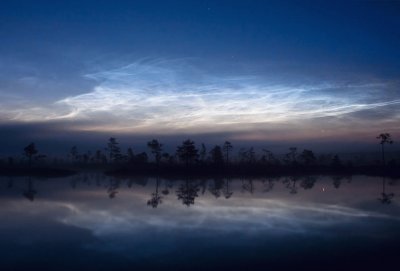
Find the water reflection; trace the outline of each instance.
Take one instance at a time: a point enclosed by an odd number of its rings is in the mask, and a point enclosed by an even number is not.
[[[381,198],[380,196],[379,201],[383,204],[391,204],[392,202],[393,196],[394,198],[394,193],[386,193],[386,178],[384,177],[382,177],[382,189]]]
[[[184,183],[180,184],[178,190],[176,191],[177,195],[177,198],[182,201],[183,204],[189,207],[189,206],[194,204],[195,202],[195,198],[199,196],[198,193],[200,189],[199,186],[196,181],[189,181],[187,178]]]
[[[27,184],[27,188],[24,190],[23,195],[25,197],[29,200],[32,201],[34,201],[35,196],[37,193],[33,186],[33,182],[31,178],[32,177],[28,177]]]
[[[297,190],[298,190],[297,186],[297,182],[299,178],[300,177],[294,176],[290,176],[292,177],[285,177],[283,181],[283,182],[286,186],[287,190],[288,188],[290,192],[290,194],[297,194]]]
[[[160,178],[156,178],[156,187],[155,192],[151,194],[151,200],[150,198],[147,202],[147,206],[148,205],[154,208],[157,208],[158,205],[162,203],[162,198],[159,194],[158,190],[159,188]]]
[[[223,194],[225,198],[225,199],[229,199],[233,194],[233,192],[230,187],[231,180],[230,178],[226,178],[224,182],[224,185]]]
[[[0,216],[6,218],[0,226],[0,253],[7,260],[0,264],[0,270],[26,270],[27,264],[43,270],[44,262],[53,270],[78,270],[84,266],[86,270],[162,270],[235,270],[267,264],[274,270],[284,269],[291,264],[315,264],[315,270],[320,270],[321,264],[349,261],[357,267],[365,260],[369,265],[374,266],[373,255],[377,255],[376,266],[389,265],[391,252],[400,250],[400,205],[396,197],[400,193],[397,179],[356,176],[298,176],[255,178],[172,179],[143,177],[116,178],[93,172],[61,179],[46,179],[10,177],[0,179]],[[64,261],[65,255],[74,255],[75,259],[64,268],[60,263]],[[353,259],[358,252],[360,259]],[[289,263],[287,257],[293,259]]]
[[[343,181],[347,179],[346,184],[350,184],[352,180],[352,176],[304,176],[268,177],[259,179],[247,178],[233,179],[229,177],[219,177],[211,179],[192,179],[178,180],[144,177],[140,177],[120,178],[110,177],[100,173],[87,173],[63,179],[54,180],[55,182],[62,183],[68,181],[72,190],[76,190],[93,187],[100,188],[104,188],[105,192],[109,199],[113,199],[117,197],[119,190],[135,189],[135,187],[148,187],[148,189],[154,188],[150,195],[150,199],[146,200],[148,206],[155,208],[163,202],[163,198],[171,196],[171,190],[177,187],[175,191],[176,198],[188,207],[195,204],[195,199],[200,196],[199,193],[203,196],[208,193],[217,199],[221,197],[229,200],[234,194],[235,189],[242,193],[252,195],[256,192],[267,193],[273,193],[278,184],[278,194],[282,193],[282,187],[286,189],[290,195],[295,195],[304,190],[312,190],[316,189],[315,193],[324,192],[331,187],[338,191],[338,196],[343,185]],[[379,202],[386,205],[392,203],[395,198],[394,190],[398,190],[397,183],[397,179],[388,179],[385,177],[363,177],[359,176],[358,179],[365,179],[369,181],[361,182],[352,187],[356,192],[367,188],[371,188],[373,181],[374,184],[381,183],[380,188],[375,188],[379,196]],[[23,186],[22,195],[30,201],[34,201],[39,191],[35,187],[35,181],[43,184],[45,181],[41,179],[29,177],[24,178],[8,177],[6,178],[2,177],[0,182],[4,184],[2,187],[7,190],[20,189],[15,186],[15,182]],[[330,178],[332,182],[330,187],[326,182]],[[315,188],[317,183],[321,183],[320,187]]]

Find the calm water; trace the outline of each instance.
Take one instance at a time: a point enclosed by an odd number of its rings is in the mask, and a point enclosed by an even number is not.
[[[400,245],[400,180],[358,176],[350,178],[336,178],[327,176],[271,179],[210,179],[191,181],[148,178],[115,179],[99,174],[83,174],[62,179],[0,178],[0,270],[211,270],[241,270],[255,267],[274,270],[306,268],[317,270],[338,269],[380,269],[392,266],[396,271],[400,264],[398,257]]]

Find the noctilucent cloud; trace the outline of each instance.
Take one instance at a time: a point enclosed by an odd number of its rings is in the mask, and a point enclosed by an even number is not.
[[[227,139],[246,141],[291,141],[324,138],[337,142],[356,136],[359,140],[370,141],[380,132],[389,132],[400,137],[400,2],[327,1],[105,1],[0,1],[0,131],[15,126],[14,133],[24,133],[28,141],[31,127],[44,127],[41,135],[47,138],[50,129],[73,132],[79,137],[79,133],[102,133],[110,135],[164,135],[201,134],[205,136],[217,133],[229,135]]]

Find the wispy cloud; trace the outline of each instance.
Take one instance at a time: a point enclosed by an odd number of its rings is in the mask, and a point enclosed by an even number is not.
[[[232,76],[211,74],[200,69],[185,60],[142,60],[128,65],[85,75],[89,79],[98,83],[91,91],[78,95],[66,97],[46,106],[26,103],[13,108],[3,106],[3,121],[53,121],[68,120],[81,121],[86,123],[78,129],[106,131],[115,130],[131,132],[164,132],[185,131],[189,132],[208,131],[237,131],[250,124],[265,124],[289,122],[296,120],[332,117],[367,110],[376,110],[388,106],[396,106],[400,104],[400,95],[387,95],[393,85],[383,82],[346,83],[330,82],[318,82],[311,84],[299,84],[295,82],[274,82],[269,78],[261,76]]]

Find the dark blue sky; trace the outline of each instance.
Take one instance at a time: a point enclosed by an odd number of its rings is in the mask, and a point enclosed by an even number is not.
[[[370,141],[379,132],[384,130],[400,137],[399,121],[400,113],[400,2],[378,1],[0,1],[0,130],[26,141],[30,141],[29,131],[34,127],[36,138],[58,137],[51,131],[76,133],[77,142],[80,134],[86,133],[133,137],[186,135],[201,134],[206,142],[214,134],[223,134],[231,140],[269,142],[303,141],[319,139],[338,142],[355,137],[362,141]]]

